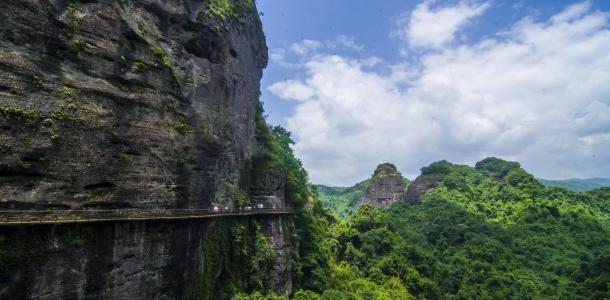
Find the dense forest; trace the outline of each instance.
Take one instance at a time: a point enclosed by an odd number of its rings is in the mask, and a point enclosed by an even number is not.
[[[317,185],[316,188],[319,199],[324,206],[332,210],[342,218],[347,218],[353,214],[356,211],[358,199],[362,196],[364,189],[370,184],[370,179],[368,179],[358,183],[351,187],[333,187],[322,185]]]
[[[295,259],[297,289],[292,299],[585,299],[606,299],[610,297],[610,188],[600,188],[585,192],[576,192],[556,187],[547,187],[520,167],[518,163],[489,158],[477,163],[475,167],[439,161],[421,169],[421,176],[436,183],[434,187],[427,190],[420,204],[412,205],[397,202],[385,209],[375,209],[366,204],[356,208],[353,204],[369,181],[364,181],[351,188],[340,188],[318,187],[307,184],[307,174],[290,149],[291,140],[288,132],[277,127],[271,129],[267,137],[277,145],[272,156],[281,157],[292,178],[292,182],[300,200],[307,198],[297,219],[298,237],[299,242]],[[237,295],[236,299],[283,299],[263,291]],[[328,194],[341,195],[341,201],[330,203]]]

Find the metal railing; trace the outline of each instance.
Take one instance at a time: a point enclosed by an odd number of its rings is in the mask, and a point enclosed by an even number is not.
[[[0,225],[29,224],[52,224],[120,221],[155,220],[190,219],[211,218],[227,216],[235,216],[285,214],[292,214],[296,211],[291,208],[257,208],[225,209],[221,208],[217,210],[211,209],[126,209],[104,210],[0,210]]]

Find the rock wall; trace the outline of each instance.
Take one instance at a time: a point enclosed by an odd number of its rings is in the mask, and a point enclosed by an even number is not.
[[[248,191],[249,162],[253,147],[254,123],[262,70],[267,61],[267,48],[255,8],[239,7],[244,0],[235,1],[233,10],[223,15],[214,15],[208,6],[219,1],[161,1],[157,0],[73,1],[8,0],[0,2],[0,123],[0,199],[5,207],[49,207],[80,208],[93,206],[120,207],[208,207],[214,202],[230,205],[235,193]]]
[[[292,249],[288,225],[292,221],[277,217],[259,217],[255,219],[248,218],[218,219],[207,221],[122,222],[78,225],[0,227],[0,299],[227,299],[237,291],[247,291],[257,286],[250,278],[256,275],[272,277],[268,286],[278,292],[286,294],[292,292]],[[273,265],[268,269],[262,270],[254,268],[253,261],[262,254],[257,252],[255,240],[258,233],[256,224],[262,224],[274,251]],[[254,274],[263,270],[269,274]]]
[[[403,203],[410,204],[417,204],[421,203],[423,197],[426,191],[437,186],[438,182],[438,179],[430,176],[420,175],[410,184],[406,192],[402,195],[400,199]]]
[[[269,222],[263,222],[263,232],[268,238],[273,248],[274,256],[271,288],[279,294],[289,296],[293,290],[293,282],[292,278],[294,263],[294,243],[291,236],[294,231],[294,222],[281,217],[273,217]]]
[[[251,0],[214,1],[210,0],[7,0],[0,2],[0,163],[0,209],[33,209],[208,208],[215,205],[230,206],[243,205],[251,188],[251,159],[257,147],[254,135],[262,70],[267,64],[267,48],[256,8]],[[251,237],[257,234],[255,219],[260,223],[274,251],[270,283],[280,293],[291,293],[292,220],[288,217],[223,219],[212,221],[106,223],[79,225],[16,227],[0,227],[0,298],[69,299],[160,299],[169,298],[224,299],[237,291],[255,288],[247,268],[256,254]],[[283,182],[268,177],[265,182],[282,191]],[[283,191],[271,195],[281,199]]]
[[[404,192],[405,186],[404,177],[399,173],[394,165],[387,163],[386,164],[382,164],[377,167],[371,180],[370,185],[366,187],[358,204],[368,204],[376,208],[384,208],[388,206],[392,203],[398,201]]]

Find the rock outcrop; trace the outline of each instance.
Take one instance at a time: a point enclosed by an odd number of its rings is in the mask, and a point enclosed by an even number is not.
[[[262,71],[267,62],[267,48],[256,8],[251,0],[196,0],[174,1],[146,0],[87,1],[69,0],[7,0],[0,3],[0,193],[0,209],[123,209],[209,208],[214,205],[234,207],[250,200],[252,159],[258,149],[255,135]],[[122,222],[79,225],[16,227],[0,227],[0,299],[73,299],[224,299],[237,290],[253,288],[248,272],[258,265],[250,260],[257,255],[253,237],[264,233],[275,253],[269,274],[271,287],[284,294],[292,290],[292,221],[290,217],[253,217],[207,221]],[[272,191],[275,200],[282,201],[285,178],[261,178],[260,196]]]
[[[421,203],[422,198],[426,191],[437,186],[438,180],[435,178],[423,176],[418,176],[415,180],[411,182],[406,192],[400,198],[401,202],[409,204],[417,204]]]
[[[420,203],[427,190],[431,189],[437,186],[444,176],[448,175],[451,171],[453,165],[445,160],[441,160],[433,163],[426,167],[421,168],[421,173],[410,185],[405,194],[401,198],[401,202],[409,204],[416,204]]]
[[[235,192],[248,192],[250,159],[253,149],[254,123],[262,69],[267,63],[267,49],[256,10],[249,0],[233,0],[232,11],[220,12],[210,7],[219,1],[191,0],[187,1],[129,0],[108,1],[11,0],[0,3],[0,95],[0,186],[2,206],[22,207],[84,208],[92,206],[150,208],[204,208],[215,202],[230,206]]]
[[[394,202],[398,201],[404,192],[405,186],[405,181],[401,174],[397,170],[395,166],[389,163],[385,163],[378,166],[375,171],[369,185],[365,189],[361,198],[358,204],[368,204],[376,208],[384,208]]]
[[[260,287],[261,282],[250,277],[262,274],[262,283],[279,293],[288,294],[292,292],[292,221],[283,217],[261,217],[253,219],[241,218],[237,219],[223,218],[210,221],[184,221],[95,223],[76,225],[8,227],[0,227],[0,299],[228,299],[237,291]],[[259,253],[256,244],[256,238],[260,233],[266,236],[274,255],[265,257],[265,253]],[[262,259],[271,260],[271,268],[262,270],[256,261]],[[258,230],[256,224],[261,224],[262,229]]]

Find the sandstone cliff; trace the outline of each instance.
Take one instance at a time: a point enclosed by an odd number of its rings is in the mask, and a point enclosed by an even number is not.
[[[225,16],[211,10],[210,5],[219,1],[163,1],[153,0],[131,1],[59,1],[11,0],[0,3],[1,24],[0,29],[0,120],[1,124],[0,197],[3,206],[80,208],[90,206],[151,207],[206,207],[215,201],[230,205],[232,193],[247,191],[249,165],[254,143],[254,121],[259,92],[259,83],[267,58],[264,36],[254,7],[236,6]]]
[[[359,203],[362,204],[366,203],[376,208],[384,208],[394,202],[399,200],[405,189],[406,184],[405,180],[397,170],[395,166],[389,163],[385,163],[378,166],[377,167],[369,184],[365,189]]]
[[[261,150],[255,137],[260,79],[267,62],[267,48],[254,3],[249,0],[118,0],[114,1],[38,0],[7,0],[0,3],[0,193],[0,210],[21,209],[121,209],[208,208],[214,205],[233,206],[252,204],[248,194],[269,195],[283,201],[283,176],[263,179],[269,184],[251,185],[252,158]],[[292,221],[290,217],[255,217],[209,221],[172,221],[0,228],[0,298],[30,298],[149,299],[176,298],[221,299],[238,290],[271,289],[284,293],[291,293]],[[270,277],[250,278],[252,274],[266,274]],[[271,246],[271,254],[265,251],[265,242]]]
[[[400,199],[403,203],[412,204],[417,204],[421,202],[424,195],[426,191],[437,186],[438,180],[434,178],[423,176],[418,176],[409,186],[406,192],[402,195],[401,195]]]

